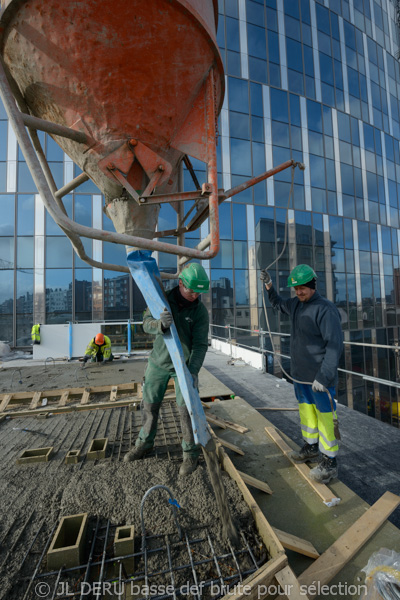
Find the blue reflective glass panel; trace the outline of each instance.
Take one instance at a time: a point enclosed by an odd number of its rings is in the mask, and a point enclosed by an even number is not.
[[[247,268],[248,264],[248,259],[247,242],[241,241],[235,241],[234,246],[234,261],[235,269],[243,269]]]
[[[274,63],[279,64],[280,59],[279,50],[279,38],[277,33],[268,30],[268,58],[270,62]]]
[[[72,247],[68,238],[64,237],[46,237],[46,267],[51,268],[67,268],[72,266]]]
[[[270,89],[271,105],[271,116],[272,120],[281,121],[287,123],[289,122],[288,117],[288,100],[287,93],[283,91],[275,89]]]
[[[231,214],[231,205],[233,204],[229,203],[222,203],[219,208],[220,228],[220,239],[232,239]]]
[[[246,211],[245,205],[239,204],[232,204],[233,218],[233,240],[246,240],[247,238]]]
[[[230,125],[230,136],[243,139],[250,139],[250,131],[249,116],[245,114],[236,112],[230,111],[229,115]]]
[[[343,222],[342,218],[338,217],[330,217],[329,220],[330,230],[331,244],[332,248],[335,247],[344,248]]]
[[[254,83],[250,83],[251,110],[251,114],[254,116],[263,117],[263,105],[262,90],[262,86],[258,84]]]
[[[0,121],[0,161],[6,161],[7,159],[7,141],[8,125],[6,121]]]
[[[321,105],[320,104],[310,100],[307,100],[307,108],[308,128],[315,131],[322,133],[323,132],[322,123]]]
[[[288,68],[302,73],[303,71],[302,47],[300,43],[289,38],[286,39],[287,57],[287,64]]]
[[[248,39],[248,53],[250,56],[254,56],[260,59],[267,59],[266,48],[266,38],[265,31],[264,27],[259,27],[247,23]]]
[[[34,204],[35,200],[33,195],[18,195],[17,200],[17,235],[34,235]]]
[[[303,46],[304,58],[304,68],[305,74],[311,77],[314,77],[314,63],[313,52],[312,48],[309,47],[305,45]]]
[[[14,194],[10,195],[0,195],[0,212],[1,216],[0,225],[0,236],[13,235],[15,227],[15,198]]]
[[[242,140],[236,139],[230,139],[231,153],[231,170],[232,174],[249,176],[252,174],[251,165],[251,151],[250,142]]]
[[[74,219],[76,223],[90,227],[92,226],[92,195],[87,195],[75,194]]]
[[[46,269],[46,323],[50,324],[65,323],[72,320],[72,270],[66,269]],[[63,240],[57,239],[57,243]]]
[[[0,269],[12,269],[14,266],[14,237],[2,237],[0,240]]]
[[[33,312],[33,270],[24,269],[17,272],[16,308],[17,315],[32,314]]]
[[[226,17],[226,49],[231,50],[238,52],[240,51],[239,30],[239,22],[237,19]]]
[[[17,269],[32,269],[34,266],[34,237],[17,237]]]
[[[311,186],[321,188],[326,188],[325,175],[325,162],[323,158],[314,155],[310,155],[310,162],[311,182]]]
[[[90,320],[92,316],[92,270],[90,269],[80,268],[75,270],[75,280],[74,284],[75,288],[75,318],[78,320]]]
[[[249,274],[247,270],[243,270],[235,268],[235,300],[236,306],[249,306],[249,287],[248,276]]]
[[[246,81],[230,77],[228,78],[229,96],[229,106],[230,110],[240,112],[249,113],[249,97],[248,85],[247,81]]]
[[[13,310],[14,290],[14,271],[10,269],[7,270],[1,267],[1,262],[0,264],[0,314],[12,314]],[[5,342],[8,339],[13,339],[11,334],[11,338],[7,337],[2,328],[2,337]]]
[[[320,51],[319,55],[320,63],[321,81],[322,81],[332,86],[334,85],[333,62],[331,57],[324,54],[323,55]]]

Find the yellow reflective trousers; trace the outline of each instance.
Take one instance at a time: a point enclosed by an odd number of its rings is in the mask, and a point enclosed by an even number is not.
[[[303,440],[309,444],[314,444],[318,443],[320,452],[332,458],[336,456],[339,450],[337,441],[335,437],[332,410],[328,394],[324,392],[313,392],[311,385],[294,383],[295,393],[297,399],[299,403],[299,410]],[[335,388],[328,388],[333,400],[335,395]]]

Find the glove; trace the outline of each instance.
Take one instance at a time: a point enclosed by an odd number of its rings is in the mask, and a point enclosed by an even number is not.
[[[266,285],[268,285],[272,283],[272,280],[269,272],[265,269],[262,269],[260,273],[260,280]]]
[[[99,362],[100,366],[104,366],[108,361],[109,360],[104,360]]]
[[[171,325],[173,321],[172,314],[166,309],[164,309],[160,316],[160,319],[163,331],[168,330]]]
[[[326,392],[326,389],[324,385],[319,382],[315,379],[312,384],[312,391],[315,392]]]
[[[86,355],[85,354],[83,361],[85,364],[90,358],[90,356]]]
[[[198,391],[198,375],[196,374],[192,374],[193,381],[193,385]]]

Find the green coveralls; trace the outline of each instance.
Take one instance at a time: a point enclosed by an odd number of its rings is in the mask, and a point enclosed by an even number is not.
[[[100,357],[103,360],[112,360],[113,358],[111,351],[112,348],[110,339],[108,336],[104,336],[104,344],[100,346],[95,343],[95,338],[92,339],[88,345],[85,352],[85,356],[89,355],[92,362],[100,361]],[[99,352],[101,356],[98,356]]]
[[[174,378],[176,393],[176,400],[180,416],[183,436],[182,446],[183,452],[192,457],[197,457],[200,452],[200,448],[194,441],[190,417],[181,393],[175,370],[163,338],[160,320],[154,319],[148,308],[143,316],[143,328],[145,332],[156,335],[145,374],[145,382],[143,392],[143,424],[135,445],[144,445],[149,449],[153,447],[156,434],[159,410],[170,378]],[[178,287],[174,287],[167,295],[173,318],[182,346],[186,364],[191,374],[197,375],[203,363],[208,347],[208,338],[209,320],[207,310],[198,298],[192,302],[185,300],[181,295]]]

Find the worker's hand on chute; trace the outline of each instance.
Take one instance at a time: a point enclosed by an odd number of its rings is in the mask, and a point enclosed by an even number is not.
[[[198,390],[199,389],[198,380],[198,375],[196,374],[192,374],[193,382],[193,384],[194,388]]]
[[[315,392],[326,392],[326,387],[315,379],[312,384],[312,391]]]
[[[268,286],[272,284],[272,279],[270,274],[266,269],[262,269],[260,273],[260,279],[264,284]]]
[[[166,309],[164,309],[160,316],[160,320],[163,331],[165,331],[169,329],[173,321],[172,314]]]

